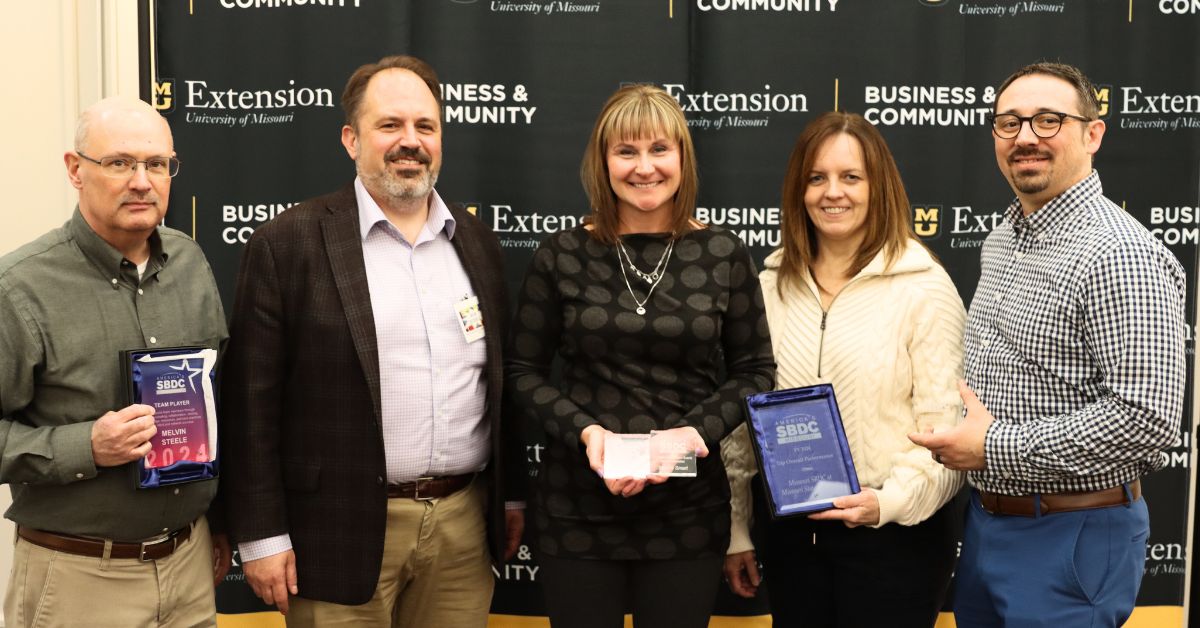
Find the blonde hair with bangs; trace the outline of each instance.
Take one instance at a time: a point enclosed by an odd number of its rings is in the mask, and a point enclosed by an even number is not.
[[[680,158],[680,184],[674,198],[671,231],[673,240],[692,229],[690,221],[694,208],[698,185],[694,148],[684,115],[677,101],[661,88],[646,83],[621,87],[607,100],[593,128],[580,168],[581,180],[592,211],[584,221],[592,225],[591,235],[604,244],[616,244],[619,233],[619,221],[616,196],[611,186],[607,164],[607,152],[612,143],[655,137],[658,133],[678,143]]]

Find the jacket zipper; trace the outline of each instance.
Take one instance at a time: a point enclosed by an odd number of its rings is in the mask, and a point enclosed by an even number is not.
[[[823,343],[826,326],[826,321],[828,313],[828,310],[822,310],[822,316],[820,324],[820,334],[818,352],[817,377],[821,377],[823,354]]]

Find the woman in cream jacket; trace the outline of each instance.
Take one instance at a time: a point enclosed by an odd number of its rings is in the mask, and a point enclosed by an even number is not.
[[[735,593],[752,597],[760,579],[748,530],[751,511],[759,512],[764,531],[760,555],[770,588],[769,599],[775,626],[932,626],[944,599],[957,551],[949,502],[962,485],[962,474],[945,469],[906,437],[908,433],[948,428],[958,422],[962,407],[956,388],[962,367],[963,304],[947,273],[912,233],[909,203],[891,154],[878,131],[857,114],[829,112],[812,121],[798,139],[790,159],[783,192],[783,247],[767,257],[761,279],[777,366],[777,386],[781,389],[832,382],[862,491],[834,501],[835,508],[803,517],[768,521],[760,483],[750,481],[757,470],[744,426],[728,438],[723,450],[733,498],[733,529],[724,572]]]

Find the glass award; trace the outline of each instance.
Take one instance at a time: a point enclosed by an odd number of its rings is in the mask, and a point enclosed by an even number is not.
[[[217,422],[215,392],[216,350],[202,347],[173,347],[171,348],[126,350],[121,352],[123,372],[128,403],[146,404],[155,408],[154,420],[157,432],[151,439],[151,450],[137,464],[139,488],[151,488],[217,478]]]
[[[627,477],[644,478],[650,475],[673,477],[697,477],[696,453],[682,441],[657,430],[647,434],[605,434],[603,478],[610,479]]]
[[[765,482],[772,516],[778,518],[809,513],[832,508],[832,499],[858,493],[860,488],[832,386],[827,383],[805,387],[756,394],[745,397],[745,407],[750,437]]]

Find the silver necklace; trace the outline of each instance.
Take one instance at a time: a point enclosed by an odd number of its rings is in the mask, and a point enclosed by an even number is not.
[[[663,253],[654,268],[648,273],[643,273],[633,262],[632,257],[624,246],[622,241],[618,238],[618,245],[619,249],[618,256],[620,262],[623,253],[624,257],[623,263],[627,263],[632,272],[648,284],[652,284],[661,278],[660,271],[663,270],[665,262],[670,255],[673,248],[674,241],[669,242]]]
[[[669,243],[659,263],[663,272],[662,274],[658,274],[659,267],[656,265],[655,272],[656,278],[652,282],[645,299],[639,300],[633,290],[629,281],[621,255],[624,248],[618,240],[619,245],[617,253],[618,259],[618,265],[621,270],[624,281],[628,291],[636,305],[635,312],[639,315],[644,316],[646,312],[645,304],[650,300],[652,294],[665,275],[666,266],[669,262],[669,258],[673,249],[673,241]],[[638,270],[630,263],[636,273]],[[629,257],[627,251],[625,256]]]

